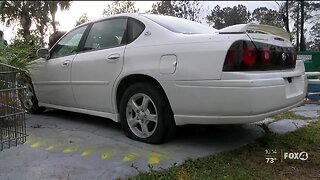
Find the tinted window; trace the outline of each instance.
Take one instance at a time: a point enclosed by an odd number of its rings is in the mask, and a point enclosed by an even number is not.
[[[189,34],[204,34],[213,33],[217,30],[208,26],[192,21],[175,17],[159,15],[149,14],[142,15],[150,19],[160,25],[166,28],[171,31],[178,33]]]
[[[118,46],[124,44],[122,40],[124,36],[126,28],[127,23],[127,19],[111,19],[109,20],[101,21],[93,24],[93,25],[89,33],[86,41],[84,46],[84,50],[100,49],[104,48],[108,48]]]
[[[73,54],[75,54],[78,47],[80,41],[87,27],[88,26],[83,26],[81,27],[76,29],[70,32],[65,36],[55,45],[51,51],[51,58],[55,58],[59,57],[66,56]]]
[[[144,31],[145,27],[146,26],[142,23],[138,21],[133,19],[129,19],[128,28],[129,26],[128,37],[128,43],[132,42],[133,41]]]

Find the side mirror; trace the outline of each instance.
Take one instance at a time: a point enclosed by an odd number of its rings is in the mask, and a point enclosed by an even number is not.
[[[45,48],[41,48],[37,50],[37,56],[41,58],[49,59],[50,55],[50,53],[49,49]]]

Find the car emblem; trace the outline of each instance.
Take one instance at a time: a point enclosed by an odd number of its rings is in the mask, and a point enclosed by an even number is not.
[[[282,63],[285,64],[286,58],[287,58],[285,53],[282,53]]]
[[[282,60],[285,61],[286,59],[287,58],[285,53],[282,53]]]
[[[146,31],[144,35],[146,36],[150,36],[151,34],[151,32],[147,31],[147,33]]]

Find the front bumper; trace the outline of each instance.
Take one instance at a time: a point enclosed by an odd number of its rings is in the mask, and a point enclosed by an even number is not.
[[[302,71],[282,71],[284,72],[247,73],[241,72],[223,73],[221,80],[191,81],[175,81],[161,82],[167,94],[170,104],[175,115],[175,120],[177,125],[192,124],[237,124],[248,123],[262,120],[267,117],[290,109],[300,104],[304,99],[306,95],[306,77]]]

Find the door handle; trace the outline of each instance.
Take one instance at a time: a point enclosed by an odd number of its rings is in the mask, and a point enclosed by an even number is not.
[[[113,63],[119,60],[120,58],[120,54],[116,53],[117,54],[112,54],[108,56],[107,61]]]
[[[62,67],[68,67],[71,61],[69,60],[67,60],[62,63]]]

